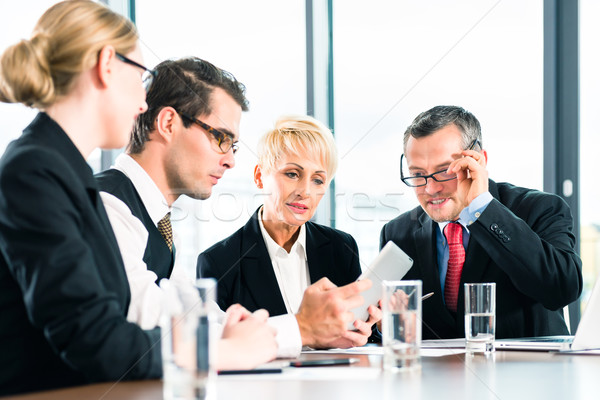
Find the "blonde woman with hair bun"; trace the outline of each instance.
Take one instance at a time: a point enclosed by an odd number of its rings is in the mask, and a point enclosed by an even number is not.
[[[272,315],[295,314],[301,337],[302,345],[316,348],[361,346],[366,343],[374,323],[381,319],[381,312],[376,306],[369,306],[369,321],[354,321],[355,330],[346,330],[347,323],[352,322],[352,315],[348,310],[360,296],[357,279],[361,272],[356,241],[348,233],[310,222],[336,171],[338,160],[336,145],[332,133],[324,124],[309,116],[287,116],[279,119],[273,128],[260,139],[258,147],[258,162],[254,171],[254,182],[264,195],[264,205],[258,208],[246,225],[229,237],[211,247],[198,257],[198,271],[202,277],[215,277],[218,281],[218,303],[224,309],[238,302],[251,311],[264,308]],[[331,296],[323,298],[319,308],[315,307],[314,294],[327,292]],[[337,315],[327,314],[330,308],[341,310]]]
[[[53,6],[40,18],[29,40],[23,40],[7,49],[0,59],[0,101],[23,104],[41,110],[19,138],[11,143],[0,160],[0,310],[0,349],[4,369],[0,377],[0,396],[10,394],[109,380],[156,378],[162,373],[158,330],[146,331],[126,321],[130,292],[119,249],[86,159],[95,148],[120,148],[127,144],[134,119],[147,109],[143,79],[145,73],[147,86],[154,75],[144,67],[135,27],[131,22],[97,2],[78,0],[61,2]]]

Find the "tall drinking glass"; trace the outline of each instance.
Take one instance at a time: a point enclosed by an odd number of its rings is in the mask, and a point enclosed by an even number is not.
[[[216,281],[212,279],[199,279],[195,285],[191,283],[165,280],[161,281],[161,285],[166,297],[166,308],[161,320],[163,369],[163,395],[166,400],[184,399],[188,400],[205,399],[212,390],[213,383],[215,376],[214,364],[216,344],[215,319],[214,311],[210,303],[214,303],[216,296]]]
[[[494,350],[495,330],[495,313],[496,303],[495,301],[496,283],[464,283],[465,303],[465,327],[466,349],[471,352],[490,352]]]
[[[420,353],[421,337],[421,305],[422,283],[419,279],[414,281],[383,281],[382,309],[383,313],[382,328],[384,352],[383,365],[385,370],[396,371],[415,370],[421,367]]]

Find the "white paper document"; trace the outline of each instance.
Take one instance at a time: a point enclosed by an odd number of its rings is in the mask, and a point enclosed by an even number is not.
[[[465,338],[458,338],[456,339],[449,339],[427,340],[423,340],[421,343],[421,349],[427,348],[448,349],[465,349]]]
[[[353,381],[362,380],[371,380],[379,378],[381,371],[379,368],[365,367],[331,367],[327,367],[283,368],[282,373],[266,374],[250,374],[228,375],[219,375],[218,380],[248,380],[252,381],[263,380],[321,380],[330,381],[334,380],[338,381],[349,380]]]
[[[439,340],[433,341],[427,340],[422,342],[421,349],[421,356],[426,357],[439,357],[449,355],[460,354],[465,352],[465,339],[458,339],[459,341],[453,339],[449,340]],[[305,351],[305,353],[318,354],[340,354],[355,355],[359,354],[368,355],[383,355],[383,347],[381,346],[368,345],[368,346],[348,348],[348,349],[311,350]]]

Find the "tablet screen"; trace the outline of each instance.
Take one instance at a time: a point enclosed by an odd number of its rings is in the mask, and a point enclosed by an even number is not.
[[[382,295],[382,282],[385,280],[401,280],[406,274],[413,264],[413,260],[393,242],[389,241],[383,248],[379,254],[367,269],[361,275],[358,280],[369,278],[373,283],[370,289],[362,293],[365,300],[364,304],[351,310],[354,314],[356,320],[361,320],[366,321],[368,317],[367,307],[372,304],[376,306]],[[348,329],[354,330],[353,321],[349,324]]]

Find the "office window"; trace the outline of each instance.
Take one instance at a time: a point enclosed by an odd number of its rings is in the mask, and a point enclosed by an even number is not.
[[[0,26],[0,53],[4,53],[5,49],[23,39],[27,39],[31,37],[31,33],[37,21],[44,11],[52,5],[59,1],[54,0],[34,0],[26,2],[3,2],[0,6],[0,12],[4,17]],[[2,130],[0,136],[0,154],[2,154],[9,143],[20,136],[23,130],[36,115],[38,111],[29,108],[20,104],[14,104],[0,103],[0,119],[2,122]]]
[[[580,235],[581,255],[583,263],[584,289],[581,300],[581,306],[583,311],[600,270],[600,209],[597,202],[600,197],[600,188],[595,177],[595,161],[598,157],[600,143],[598,131],[600,127],[596,118],[600,104],[598,97],[600,93],[600,56],[597,51],[600,44],[600,27],[597,23],[597,19],[600,15],[600,4],[593,0],[580,0],[580,7],[580,151],[580,218],[581,230]]]
[[[376,0],[367,4],[354,0],[334,1],[333,13],[335,112],[335,132],[341,155],[340,168],[336,178],[336,226],[354,235],[359,245],[362,260],[368,264],[377,254],[380,228],[392,218],[418,205],[413,192],[403,185],[399,178],[399,161],[404,130],[419,113],[439,104],[460,105],[473,112],[482,125],[484,146],[489,156],[488,166],[490,178],[532,188],[543,189],[543,1],[493,1],[469,0],[449,2],[441,0],[423,2]]]
[[[174,204],[173,226],[181,240],[180,255],[184,266],[193,274],[198,253],[218,241],[226,237],[243,225],[261,203],[260,193],[253,183],[253,172],[256,161],[256,145],[259,137],[272,126],[281,114],[306,114],[306,66],[304,0],[282,1],[277,0],[200,2],[177,0],[169,2],[167,7],[164,1],[137,1],[136,10],[136,21],[140,32],[142,49],[146,65],[152,66],[166,59],[193,55],[205,59],[230,72],[247,87],[247,96],[250,102],[250,112],[243,113],[240,128],[240,149],[236,155],[236,167],[229,171],[215,188],[210,199],[200,202],[183,196]]]

